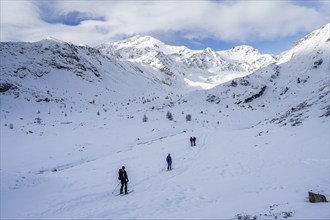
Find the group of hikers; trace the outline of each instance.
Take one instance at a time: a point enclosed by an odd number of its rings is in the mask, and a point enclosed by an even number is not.
[[[128,177],[127,173],[125,169],[125,166],[121,166],[123,167],[118,171],[119,176],[118,178],[120,181],[121,185],[120,190],[120,194],[124,194],[122,193],[128,194],[127,184],[129,180]],[[172,158],[170,154],[171,153],[169,153],[166,158],[167,165],[167,169],[168,171],[172,170]],[[190,137],[190,142],[191,146],[196,146],[196,137]]]

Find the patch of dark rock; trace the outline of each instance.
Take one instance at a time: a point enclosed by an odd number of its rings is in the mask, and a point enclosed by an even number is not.
[[[239,81],[240,85],[246,86],[250,85],[250,82],[248,80],[244,79],[243,79]]]
[[[314,68],[316,68],[323,63],[323,59],[321,59],[314,62]]]
[[[0,83],[0,93],[3,93],[9,91],[10,89],[14,89],[15,87],[13,84],[9,83]]]
[[[262,86],[261,90],[257,93],[249,97],[244,100],[244,103],[248,103],[253,101],[254,99],[258,98],[263,95],[264,91],[266,90],[267,86],[263,85],[265,86]]]
[[[235,81],[233,80],[232,80],[230,86],[235,87],[239,84]]]
[[[311,192],[308,193],[309,197],[309,202],[311,203],[315,203],[328,202],[325,196],[324,195]]]

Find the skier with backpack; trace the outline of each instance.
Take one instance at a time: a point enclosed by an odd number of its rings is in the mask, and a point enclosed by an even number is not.
[[[167,163],[168,167],[167,165],[167,170],[171,170],[172,169],[171,165],[172,163],[172,159],[169,153],[168,156],[166,158]]]
[[[128,178],[127,173],[125,169],[125,166],[122,166],[121,170],[120,168],[118,172],[119,176],[118,178],[121,182],[120,194],[123,194],[123,190],[125,186],[125,194],[128,194],[127,185],[128,180],[129,182]]]

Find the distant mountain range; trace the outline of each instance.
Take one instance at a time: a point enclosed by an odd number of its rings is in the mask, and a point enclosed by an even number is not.
[[[219,84],[241,76],[247,75],[260,68],[276,61],[276,57],[268,54],[262,54],[255,48],[248,46],[238,46],[226,51],[215,51],[210,48],[202,50],[191,50],[183,46],[169,46],[158,40],[149,36],[135,36],[129,39],[115,43],[103,44],[97,47],[101,53],[110,57],[114,57],[119,60],[128,61],[141,64],[143,66],[150,67],[158,72],[166,73],[166,82],[171,85],[180,82],[185,82],[187,85],[200,87],[204,89],[213,87]]]

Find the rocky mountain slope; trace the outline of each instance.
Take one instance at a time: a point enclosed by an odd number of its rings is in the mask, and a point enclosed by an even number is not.
[[[330,115],[329,94],[329,72],[330,68],[329,61],[330,54],[329,49],[330,47],[329,24],[322,28],[313,32],[301,40],[295,43],[292,49],[284,53],[279,57],[277,62],[266,67],[259,69],[252,74],[216,87],[206,92],[208,101],[218,103],[221,107],[228,106],[236,106],[240,108],[246,108],[256,111],[278,111],[274,117],[269,119],[270,122],[275,122],[281,125],[291,124],[292,125],[298,125],[308,118],[312,108],[315,108],[313,114],[317,113],[318,117],[327,117]]]
[[[102,104],[105,106],[112,102],[128,102],[129,99],[143,98],[143,94],[148,92],[149,95],[161,91],[165,96],[171,91],[177,91],[174,89],[169,89],[167,85],[162,82],[162,76],[137,64],[133,65],[129,62],[119,61],[113,58],[103,55],[96,49],[86,46],[78,46],[50,38],[35,43],[13,42],[1,42],[1,73],[0,90],[2,97],[3,110],[9,108],[14,109],[19,102],[34,109],[36,103],[48,103],[57,107],[71,105],[77,109],[88,102],[92,107],[96,103],[101,104],[100,97],[108,97],[108,101]]]

